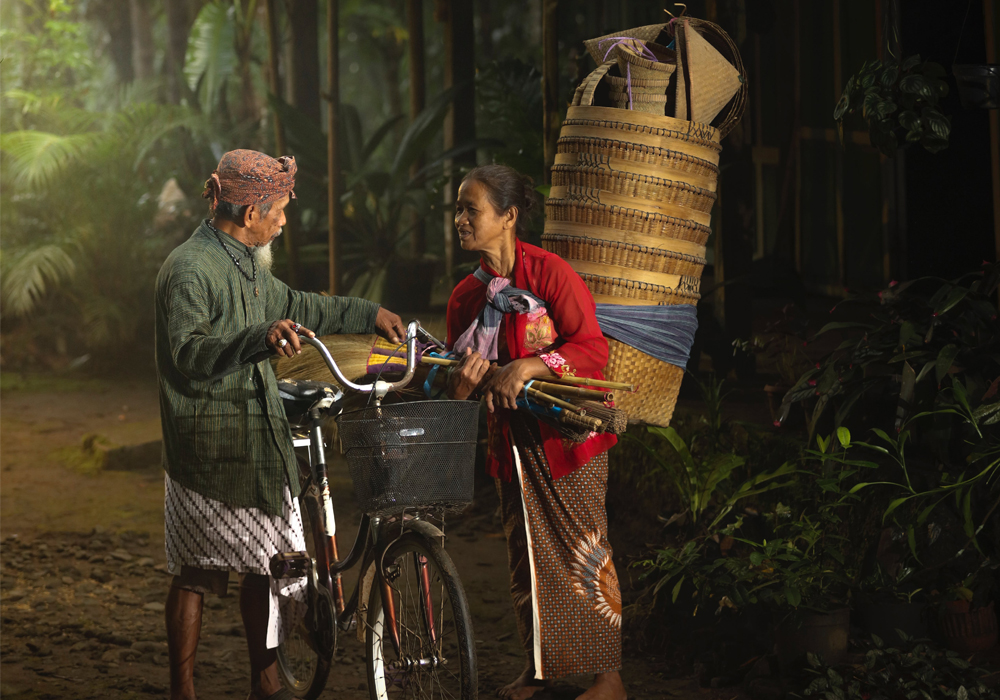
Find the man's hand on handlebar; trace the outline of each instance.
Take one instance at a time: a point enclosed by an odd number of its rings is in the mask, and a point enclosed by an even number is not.
[[[389,311],[383,307],[378,308],[375,324],[377,333],[388,340],[395,343],[401,343],[405,341],[407,337],[406,326],[398,315]]]
[[[293,357],[301,352],[301,347],[299,339],[300,334],[311,338],[316,336],[314,332],[289,319],[275,321],[268,330],[265,340],[267,348],[276,355],[286,357]]]

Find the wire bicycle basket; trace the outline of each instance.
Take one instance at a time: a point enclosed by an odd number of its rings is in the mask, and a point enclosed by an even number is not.
[[[339,435],[359,504],[371,516],[395,514],[407,509],[462,510],[473,500],[479,406],[478,401],[421,401],[369,407],[338,416]]]

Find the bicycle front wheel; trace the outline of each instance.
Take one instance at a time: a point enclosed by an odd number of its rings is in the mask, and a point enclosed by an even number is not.
[[[321,584],[312,600],[307,601],[306,609],[298,612],[300,619],[296,625],[292,626],[286,638],[279,646],[277,651],[278,671],[284,685],[295,697],[307,700],[315,700],[322,693],[328,677],[336,644],[336,615],[333,595]],[[307,550],[313,561],[317,561],[317,552],[325,546],[321,508],[314,488],[309,487],[301,493],[300,501],[304,524]]]
[[[368,602],[366,639],[367,665],[370,695],[373,700],[388,700],[396,698],[422,698],[474,700],[478,697],[478,683],[472,623],[464,590],[452,560],[438,541],[411,531],[406,533],[386,551],[383,563],[387,576],[387,605],[383,605],[383,592],[377,576],[371,587]]]

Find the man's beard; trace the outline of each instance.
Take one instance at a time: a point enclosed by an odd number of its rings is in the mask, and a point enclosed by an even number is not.
[[[272,243],[268,243],[262,246],[256,247],[254,254],[257,265],[265,269],[270,271],[272,267],[273,259]]]

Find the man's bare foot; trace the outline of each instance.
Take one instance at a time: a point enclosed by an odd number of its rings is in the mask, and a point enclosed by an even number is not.
[[[543,680],[539,680],[535,678],[535,670],[533,664],[529,664],[518,678],[513,682],[497,690],[497,695],[505,700],[526,700],[539,691],[550,685],[549,681]]]
[[[627,695],[619,673],[617,671],[608,673],[596,674],[594,683],[591,688],[577,698],[577,700],[627,700]]]

